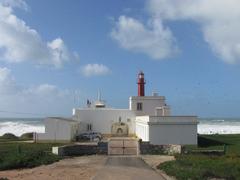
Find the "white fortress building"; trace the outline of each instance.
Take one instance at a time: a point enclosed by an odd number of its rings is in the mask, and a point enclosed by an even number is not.
[[[129,109],[118,109],[106,107],[105,102],[101,99],[100,94],[97,101],[93,103],[88,102],[86,108],[74,108],[72,118],[66,118],[52,117],[45,119],[45,133],[37,133],[35,137],[36,141],[52,141],[56,142],[67,141],[74,141],[76,136],[77,135],[86,132],[98,132],[102,134],[106,137],[124,137],[128,136],[132,137],[134,136],[155,145],[176,144],[182,145],[189,144],[197,144],[197,116],[172,116],[170,107],[166,103],[164,96],[160,96],[156,93],[153,93],[152,96],[145,96],[145,87],[144,73],[141,71],[138,75],[138,96],[131,96],[129,99]]]

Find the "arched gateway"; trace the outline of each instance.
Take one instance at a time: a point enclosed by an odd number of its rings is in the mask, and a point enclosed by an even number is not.
[[[113,123],[111,129],[111,134],[112,136],[123,137],[128,136],[128,133],[129,129],[127,124],[122,122],[116,122],[118,123]]]

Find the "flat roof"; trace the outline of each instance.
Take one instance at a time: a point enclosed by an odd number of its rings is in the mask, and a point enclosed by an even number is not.
[[[136,121],[141,122],[142,122],[150,124],[176,124],[174,125],[181,124],[196,124],[198,123],[197,116],[185,116],[187,115],[179,116],[149,116],[145,115],[147,116],[136,116]]]
[[[129,109],[122,109],[108,108],[102,108],[88,107],[90,108],[87,107],[85,108],[75,108],[73,109],[82,110],[102,110],[115,111],[133,111]]]
[[[72,119],[72,118],[58,117],[49,117],[46,119],[52,119],[64,121],[71,122],[80,122]]]
[[[165,100],[166,99],[165,96],[132,96],[128,99],[148,99],[155,100],[153,99],[159,100],[160,99]]]

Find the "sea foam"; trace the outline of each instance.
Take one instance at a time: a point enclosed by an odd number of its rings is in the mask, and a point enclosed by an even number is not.
[[[234,119],[199,119],[198,129],[198,133],[201,134],[240,134],[240,119],[232,120]],[[44,133],[45,131],[45,127],[42,120],[22,119],[13,119],[11,120],[0,120],[0,136],[6,133],[10,133],[14,134],[18,136],[22,135],[24,133],[31,132]]]
[[[19,136],[23,134],[24,133],[31,132],[44,133],[45,131],[45,126],[40,124],[32,124],[21,122],[14,122],[9,121],[5,122],[0,122],[0,136],[6,133],[11,133],[17,135],[15,136]]]
[[[224,119],[226,120],[220,119],[221,120],[215,119],[210,119],[208,120],[199,120],[198,129],[198,133],[201,134],[240,134],[240,120],[238,119],[235,120],[231,119]]]

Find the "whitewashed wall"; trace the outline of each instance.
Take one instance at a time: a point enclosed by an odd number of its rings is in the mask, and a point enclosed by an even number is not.
[[[79,123],[69,120],[64,120],[56,118],[48,118],[44,120],[45,128],[45,133],[37,133],[36,136],[36,140],[39,141],[72,141],[75,136],[76,135],[79,128]]]
[[[135,114],[133,111],[126,109],[120,109],[100,108],[88,108],[84,109],[73,109],[73,118],[81,123],[81,131],[87,131],[87,124],[92,124],[92,131],[99,132],[105,134],[111,134],[111,127],[113,123],[118,122],[119,122],[119,117],[121,117],[121,121],[127,124],[128,124],[129,130],[129,134],[134,134],[135,132]],[[130,121],[127,120],[129,119]]]
[[[189,144],[197,144],[197,117],[193,116],[172,116],[164,117],[158,116],[160,117],[150,117],[149,120],[149,141],[153,144],[182,144],[180,145]]]
[[[169,144],[197,144],[197,117],[195,116],[137,116],[136,119],[136,135],[144,141],[148,141],[152,144],[160,145]]]
[[[153,116],[156,114],[156,107],[161,107],[165,106],[165,97],[163,96],[132,96],[134,97],[130,97],[129,102],[129,109],[135,111],[136,115],[138,116],[142,116],[146,115]],[[138,111],[137,108],[137,103],[142,103],[142,111]],[[168,112],[170,113],[170,109]],[[170,115],[169,113],[168,115]]]
[[[143,140],[141,141],[149,141],[149,126],[148,124],[149,120],[149,116],[137,116],[136,119],[136,134],[138,137],[139,138]]]

